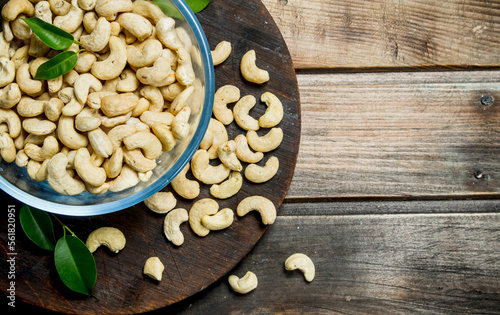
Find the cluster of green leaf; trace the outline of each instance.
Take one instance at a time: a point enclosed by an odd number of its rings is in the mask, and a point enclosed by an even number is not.
[[[52,221],[49,215],[45,212],[27,205],[23,205],[20,210],[19,219],[23,230],[29,239],[42,249],[53,252],[54,256],[54,264],[61,280],[68,288],[76,292],[91,296],[93,296],[92,290],[95,284],[97,276],[96,264],[92,254],[84,243],[65,225],[58,221],[62,226],[63,234],[56,242],[56,238]]]

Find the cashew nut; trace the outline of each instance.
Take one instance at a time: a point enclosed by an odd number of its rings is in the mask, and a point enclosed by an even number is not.
[[[75,117],[69,116],[61,115],[58,122],[57,131],[57,135],[62,144],[71,149],[75,150],[84,147],[88,146],[88,138],[84,135],[79,133],[75,130],[74,123]]]
[[[146,40],[140,45],[131,45],[127,46],[127,60],[130,66],[139,68],[152,66],[155,60],[159,58],[163,51],[163,47],[160,41],[152,38]]]
[[[0,87],[3,87],[13,82],[16,76],[16,70],[14,62],[5,57],[0,57]],[[28,66],[26,66],[25,65],[26,71]],[[25,72],[22,73],[25,74]],[[29,71],[28,74],[29,76]]]
[[[180,39],[175,28],[175,19],[166,16],[159,19],[156,24],[156,35],[161,42],[167,47],[171,49],[176,51],[183,47],[184,47],[184,43]]]
[[[248,144],[247,139],[245,135],[239,134],[234,140],[236,144],[236,148],[235,152],[238,159],[244,162],[251,163],[256,163],[260,161],[264,156],[265,155],[261,152],[252,152]]]
[[[234,118],[232,110],[227,107],[227,104],[230,103],[237,102],[240,98],[240,90],[236,86],[230,85],[226,85],[219,88],[216,92],[214,96],[213,111],[214,117],[225,125],[229,125],[233,120]]]
[[[221,162],[225,165],[230,169],[236,171],[241,171],[243,168],[241,164],[236,155],[236,142],[233,140],[231,140],[227,142],[222,144],[218,147],[218,156]]]
[[[184,237],[180,229],[180,225],[184,222],[188,221],[189,217],[187,210],[182,208],[174,209],[167,213],[164,220],[164,228],[163,226],[164,233],[168,241],[173,242],[171,243],[177,246],[182,245],[184,241]]]
[[[174,115],[169,112],[166,111],[162,112],[157,112],[149,111],[150,110],[143,112],[140,116],[140,120],[151,128],[157,123],[162,124],[167,127],[170,127],[174,118]]]
[[[181,84],[178,82],[174,82],[174,83],[167,86],[161,87],[160,86],[160,90],[164,99],[171,102],[183,91],[186,87]]]
[[[234,117],[237,124],[242,128],[246,130],[259,130],[259,121],[249,115],[249,111],[254,107],[256,103],[256,98],[252,95],[246,95],[239,100],[235,105],[233,109]]]
[[[273,202],[266,198],[262,196],[251,196],[247,197],[240,202],[237,207],[237,215],[241,217],[246,215],[249,212],[254,210],[259,212],[261,217],[262,223],[266,225],[273,224],[276,218],[277,212]]]
[[[59,141],[53,136],[51,135],[46,137],[43,141],[43,145],[41,147],[34,143],[27,143],[24,148],[25,154],[31,159],[41,162],[52,157],[59,152]]]
[[[253,272],[249,271],[241,278],[239,278],[235,275],[231,275],[228,277],[228,281],[231,288],[236,292],[241,294],[245,294],[250,292],[255,289],[258,285],[258,281],[257,277]]]
[[[160,141],[154,134],[150,132],[140,131],[125,137],[123,140],[123,143],[128,150],[141,149],[143,152],[145,157],[149,159],[156,159],[161,155],[162,151],[162,145]]]
[[[86,103],[89,92],[98,92],[102,90],[102,83],[93,75],[89,73],[82,73],[76,80],[74,84],[74,92],[75,96],[80,103],[84,104]]]
[[[45,104],[44,109],[44,113],[46,117],[50,120],[54,122],[58,120],[62,112],[62,110],[64,106],[64,102],[58,98],[52,98],[47,102]]]
[[[9,163],[13,162],[16,158],[16,148],[14,142],[14,141],[8,133],[4,132],[3,131],[0,135],[0,155],[5,161]]]
[[[123,13],[118,16],[116,21],[125,29],[135,36],[139,41],[143,41],[147,38],[152,35],[153,27],[150,21],[144,17],[138,14],[134,13]]]
[[[261,137],[257,134],[257,132],[252,130],[248,131],[246,136],[249,145],[253,150],[261,152],[269,152],[275,149],[280,145],[283,138],[283,133],[282,128],[274,127],[265,135]]]
[[[245,53],[241,60],[240,66],[240,70],[244,78],[248,81],[254,83],[261,84],[267,82],[269,79],[269,74],[266,70],[259,68],[256,64],[256,54],[254,50],[250,50]]]
[[[115,253],[117,253],[125,247],[126,243],[126,239],[123,233],[118,229],[114,227],[102,227],[97,229],[90,233],[86,241],[86,245],[91,253],[95,252],[101,245],[108,247],[108,249]]]
[[[149,19],[156,25],[159,20],[166,16],[163,12],[158,6],[153,3],[149,1],[141,0],[137,0],[132,3],[134,4],[133,5],[132,12],[140,15],[144,17]]]
[[[209,162],[209,155],[206,150],[198,149],[191,159],[191,168],[192,172],[196,179],[206,184],[216,184],[221,182],[229,176],[231,170],[222,163],[216,166],[210,165]]]
[[[109,95],[105,96],[101,99],[101,105],[100,109],[106,116],[111,117],[122,115],[132,111],[137,105],[139,97],[133,93],[129,92],[127,93],[122,93],[113,95]]]
[[[105,86],[104,84],[102,91],[90,93],[87,97],[87,105],[88,105],[92,108],[96,109],[100,109],[101,108],[102,100],[103,97],[111,95],[115,95],[119,94],[114,91],[112,91],[104,90]]]
[[[157,165],[155,161],[150,159],[146,158],[140,149],[126,150],[128,149],[123,148],[124,154],[124,159],[125,163],[129,165],[132,169],[138,172],[147,172],[153,170]]]
[[[194,86],[189,86],[182,90],[174,99],[171,103],[169,108],[170,112],[174,114],[175,115],[183,108],[189,105],[188,102],[195,89]]]
[[[136,132],[137,132],[137,128],[135,126],[129,125],[120,125],[113,127],[107,134],[112,144],[113,151],[114,150],[115,150],[119,147],[120,147],[124,138]]]
[[[124,69],[124,70],[120,75],[120,79],[116,87],[116,91],[121,92],[131,92],[135,91],[139,88],[140,84],[140,83],[136,76],[135,72],[131,69]]]
[[[146,260],[143,270],[143,273],[148,276],[158,281],[161,281],[163,272],[165,267],[158,257],[151,257]]]
[[[114,192],[118,192],[133,187],[139,183],[140,181],[138,173],[125,163],[121,170],[120,174],[114,180],[110,181],[109,191]]]
[[[279,168],[279,161],[277,157],[271,156],[267,161],[263,167],[256,164],[249,164],[245,169],[245,177],[249,180],[255,183],[262,183],[270,180],[277,172]]]
[[[175,208],[177,201],[172,192],[167,192],[161,191],[154,194],[150,197],[144,200],[144,205],[151,210],[156,213],[165,214]]]
[[[195,202],[192,206],[189,212],[189,222],[190,226],[194,233],[201,237],[207,236],[211,230],[202,225],[201,220],[203,216],[208,215],[213,215],[217,213],[219,207],[218,203],[214,200],[209,198],[204,198]]]
[[[215,184],[210,187],[210,194],[214,197],[220,199],[226,199],[231,197],[235,195],[241,189],[243,182],[242,176],[240,172],[233,171],[229,176],[229,178],[220,184]]]
[[[188,121],[190,117],[191,113],[191,109],[188,105],[182,108],[182,109],[174,118],[172,122],[171,129],[172,127],[172,134],[173,134],[175,138],[180,140],[184,139],[188,136],[190,128],[190,125]]]
[[[91,71],[93,75],[97,78],[101,80],[108,80],[113,79],[118,77],[125,67],[127,59],[126,45],[119,38],[115,36],[111,36],[109,39],[109,44],[110,54],[105,60],[101,61],[96,61],[92,66]]]
[[[132,0],[97,0],[95,7],[95,10],[98,16],[102,16],[106,17],[110,21],[115,20],[118,13],[123,12],[130,12],[133,7]]]
[[[106,159],[102,166],[106,172],[108,178],[116,178],[120,173],[122,169],[123,165],[123,149],[119,146],[108,159]]]
[[[200,193],[200,186],[199,182],[195,180],[191,180],[186,177],[186,175],[190,168],[190,164],[188,162],[181,172],[172,180],[170,184],[173,190],[182,197],[188,199],[193,199],[197,197]]]
[[[105,182],[107,178],[105,170],[101,167],[97,167],[91,163],[89,151],[85,148],[81,148],[77,150],[74,161],[74,167],[77,173],[82,180],[92,186],[96,187],[101,185]]]
[[[315,268],[314,264],[311,259],[307,255],[300,253],[295,253],[287,258],[285,262],[285,270],[294,270],[298,269],[302,272],[304,276],[306,281],[310,282],[314,280],[315,274]]]
[[[101,119],[102,117],[98,109],[91,108],[86,106],[75,118],[75,128],[80,131],[84,132],[93,130],[97,128],[101,125]]]
[[[17,18],[18,15],[24,13],[29,16],[34,16],[34,6],[30,1],[26,0],[13,0],[6,2],[2,9],[2,16],[4,20],[8,21],[12,21]]]
[[[85,104],[81,102],[77,99],[75,95],[75,91],[74,87],[68,87],[61,89],[58,93],[58,98],[62,100],[65,104],[63,108],[62,109],[62,114],[66,116],[76,116],[84,108]]]
[[[108,158],[113,152],[113,146],[111,140],[107,134],[100,128],[97,128],[88,132],[88,138],[94,152],[99,156],[104,158]],[[96,186],[98,185],[93,185]]]
[[[58,153],[49,160],[47,167],[47,181],[51,188],[57,192],[61,194],[68,195],[77,195],[84,192],[86,189],[85,184],[80,180],[76,178],[71,177],[66,170],[68,163],[68,157],[63,153]]]
[[[260,127],[266,128],[270,128],[278,125],[281,121],[284,115],[283,111],[283,107],[281,101],[273,94],[269,92],[266,92],[261,95],[261,101],[266,103],[267,109],[264,115],[259,118],[259,123]]]
[[[169,49],[164,49],[161,55],[154,62],[152,66],[148,67],[142,67],[136,71],[136,75],[140,82],[146,85],[154,86],[159,87],[168,85],[172,83],[175,79],[175,74],[171,68],[171,58],[169,55]]]
[[[15,164],[19,167],[26,167],[30,159],[29,158],[25,153],[24,150],[25,149],[21,149],[17,151],[15,160]]]
[[[59,15],[64,15],[68,14],[70,10],[72,5],[68,2],[64,0],[48,0],[51,9],[54,14]]]
[[[191,57],[188,51],[184,48],[179,48],[177,51],[177,67],[175,73],[178,82],[186,86],[191,86],[195,79],[195,75],[194,70],[192,64]]]
[[[11,108],[17,104],[21,99],[21,92],[17,83],[12,83],[1,89],[0,90],[0,108],[8,109]]]
[[[9,134],[13,139],[18,137],[21,133],[22,127],[21,121],[19,117],[16,113],[16,112],[10,109],[4,109],[0,108],[0,124],[6,123],[8,127]]]
[[[210,159],[214,159],[218,157],[218,147],[222,144],[228,142],[228,136],[227,131],[225,127],[222,123],[215,119],[211,117],[207,131],[200,145],[200,148],[208,151]]]
[[[23,96],[19,102],[16,108],[19,115],[23,117],[35,117],[43,113],[44,111],[44,107],[47,102],[48,101],[39,100],[31,99],[33,98],[27,96]]]
[[[23,119],[22,126],[25,131],[34,135],[47,135],[55,131],[57,127],[55,123],[49,120],[36,117],[34,118],[28,118],[24,120]]]
[[[30,40],[31,36],[33,33],[31,29],[23,19],[25,19],[29,17],[24,14],[20,14],[16,19],[10,22],[11,31],[15,37],[21,40]]]
[[[90,71],[93,64],[97,59],[96,55],[94,53],[87,51],[86,51],[79,54],[77,62],[74,68],[74,70],[78,72],[79,73],[86,73]]]
[[[161,112],[163,109],[165,101],[159,88],[158,87],[150,86],[143,86],[140,91],[140,95],[142,96],[150,102],[150,104],[148,108],[149,111],[157,112]],[[134,78],[136,78],[135,75],[134,73]]]
[[[211,51],[211,54],[214,66],[218,65],[222,63],[228,58],[231,53],[232,49],[231,43],[227,41],[222,41],[217,44],[217,45],[214,50]]]
[[[228,208],[220,209],[216,214],[210,215],[205,215],[201,217],[201,224],[205,227],[212,231],[216,230],[220,230],[224,229],[228,227],[233,223],[234,219],[234,213],[232,209]]]
[[[60,28],[65,31],[69,33],[75,32],[82,23],[84,14],[84,11],[79,7],[77,3],[73,0],[73,4],[72,4],[68,13],[64,15],[60,15],[55,17],[53,21],[53,25]]]

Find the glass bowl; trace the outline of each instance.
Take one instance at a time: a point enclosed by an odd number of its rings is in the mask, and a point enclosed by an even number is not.
[[[166,1],[170,14],[175,20],[179,35],[186,44],[186,48],[190,52],[194,70],[196,75],[195,92],[191,95],[190,104],[192,112],[189,122],[191,127],[188,136],[181,141],[177,141],[175,148],[168,152],[164,152],[157,160],[157,165],[150,180],[146,182],[141,182],[134,187],[118,192],[108,192],[101,195],[97,195],[86,192],[75,196],[68,196],[57,193],[48,185],[47,181],[39,182],[32,180],[28,175],[25,167],[18,167],[15,162],[9,163],[2,161],[0,165],[0,188],[6,193],[23,203],[42,210],[58,214],[73,216],[88,216],[105,214],[121,210],[136,205],[168,185],[173,178],[184,168],[198,148],[209,124],[212,112],[215,84],[211,52],[205,35],[195,15],[183,0],[170,0]],[[0,8],[8,1],[0,0]]]

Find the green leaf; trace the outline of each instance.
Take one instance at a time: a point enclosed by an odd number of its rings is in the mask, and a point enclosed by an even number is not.
[[[183,17],[175,6],[175,5],[170,2],[171,1],[161,0],[152,0],[152,2],[156,4],[162,11],[166,15],[170,17],[177,18],[183,20]]]
[[[42,248],[46,250],[53,251],[56,243],[52,221],[49,215],[45,212],[35,208],[32,208],[27,205],[22,205],[19,216],[21,225],[24,232],[28,237],[32,241],[37,245]]]
[[[37,36],[41,39],[40,40],[53,49],[58,50],[63,50],[68,48],[74,43],[74,39],[73,35],[59,28],[36,17],[34,17],[27,19],[23,19]]]
[[[59,239],[55,247],[54,260],[56,269],[63,283],[72,290],[87,295],[92,296],[92,290],[96,281],[97,273],[95,261],[93,256],[90,252],[85,244],[78,238],[72,235],[65,235]]]
[[[78,60],[78,56],[76,52],[72,51],[64,51],[39,66],[36,74],[34,79],[43,79],[47,80],[54,79],[60,76],[65,74],[74,68]]]
[[[185,0],[185,1],[194,13],[197,13],[201,11],[206,8],[207,5],[209,4],[210,0]]]

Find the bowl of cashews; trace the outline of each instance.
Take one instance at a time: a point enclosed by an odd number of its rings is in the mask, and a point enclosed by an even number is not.
[[[201,26],[190,8],[182,0],[164,0],[162,8],[147,0],[46,0],[40,1],[18,0],[1,0],[2,16],[2,30],[0,37],[0,188],[6,193],[23,203],[52,213],[77,216],[98,215],[113,212],[136,205],[162,189],[184,168],[198,148],[207,129],[212,113],[214,90],[214,74],[210,48]],[[35,79],[38,67],[61,52],[46,46],[22,19],[37,17],[73,35],[75,42],[67,50],[76,51],[78,59],[73,69],[54,79]]]

